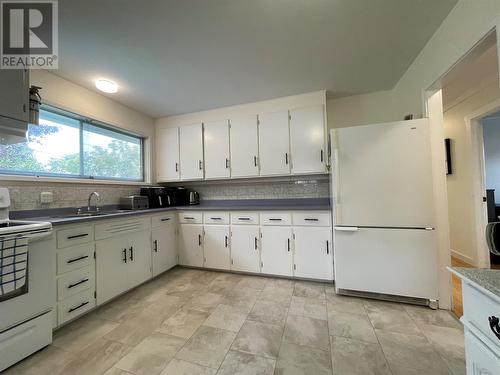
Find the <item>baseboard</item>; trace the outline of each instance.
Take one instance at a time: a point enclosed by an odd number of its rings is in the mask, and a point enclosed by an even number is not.
[[[451,249],[450,248],[451,255],[456,258],[457,258],[466,263],[472,266],[475,266],[475,262],[474,262],[473,258],[458,251]]]

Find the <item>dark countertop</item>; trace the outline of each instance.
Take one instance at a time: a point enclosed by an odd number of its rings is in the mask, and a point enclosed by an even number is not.
[[[491,296],[493,298],[500,301],[500,270],[488,269],[467,268],[459,267],[450,267],[449,270],[457,276],[473,284],[486,290]]]
[[[331,210],[329,198],[314,198],[308,199],[300,198],[298,199],[255,199],[233,200],[209,200],[203,201],[198,205],[192,205],[152,209],[124,211],[95,216],[71,217],[66,216],[76,213],[76,208],[43,209],[37,210],[10,211],[10,219],[23,220],[45,221],[51,222],[53,226],[101,220],[120,218],[131,216],[150,214],[172,211],[184,211],[188,210],[197,211],[256,211],[279,210]],[[103,210],[117,210],[118,206],[105,206]]]

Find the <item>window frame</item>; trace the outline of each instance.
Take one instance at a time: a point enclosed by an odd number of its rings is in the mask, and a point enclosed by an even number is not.
[[[140,135],[89,117],[82,115],[47,104],[42,104],[40,109],[58,115],[70,118],[79,122],[79,144],[80,172],[83,172],[84,157],[83,159],[84,149],[83,140],[84,124],[86,124],[106,130],[115,133],[138,139],[140,148],[140,171],[141,175],[140,179],[84,175],[84,174],[73,175],[57,173],[43,172],[29,172],[0,169],[0,180],[33,180],[61,182],[75,182],[90,183],[99,182],[105,184],[124,184],[128,185],[133,184],[141,185],[146,183],[146,161],[145,156],[146,138]]]

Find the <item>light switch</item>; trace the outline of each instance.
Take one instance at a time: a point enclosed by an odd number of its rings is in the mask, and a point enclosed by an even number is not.
[[[51,192],[41,192],[40,195],[40,201],[42,204],[51,203],[52,203],[54,199],[53,198],[53,193]]]

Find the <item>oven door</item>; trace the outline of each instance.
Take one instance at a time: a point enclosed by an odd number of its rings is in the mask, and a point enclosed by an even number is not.
[[[26,282],[24,286],[20,288],[18,293],[5,294],[10,297],[0,301],[0,333],[12,327],[36,317],[49,311],[53,308],[56,299],[55,292],[55,244],[54,235],[41,239],[28,241],[28,262]]]

